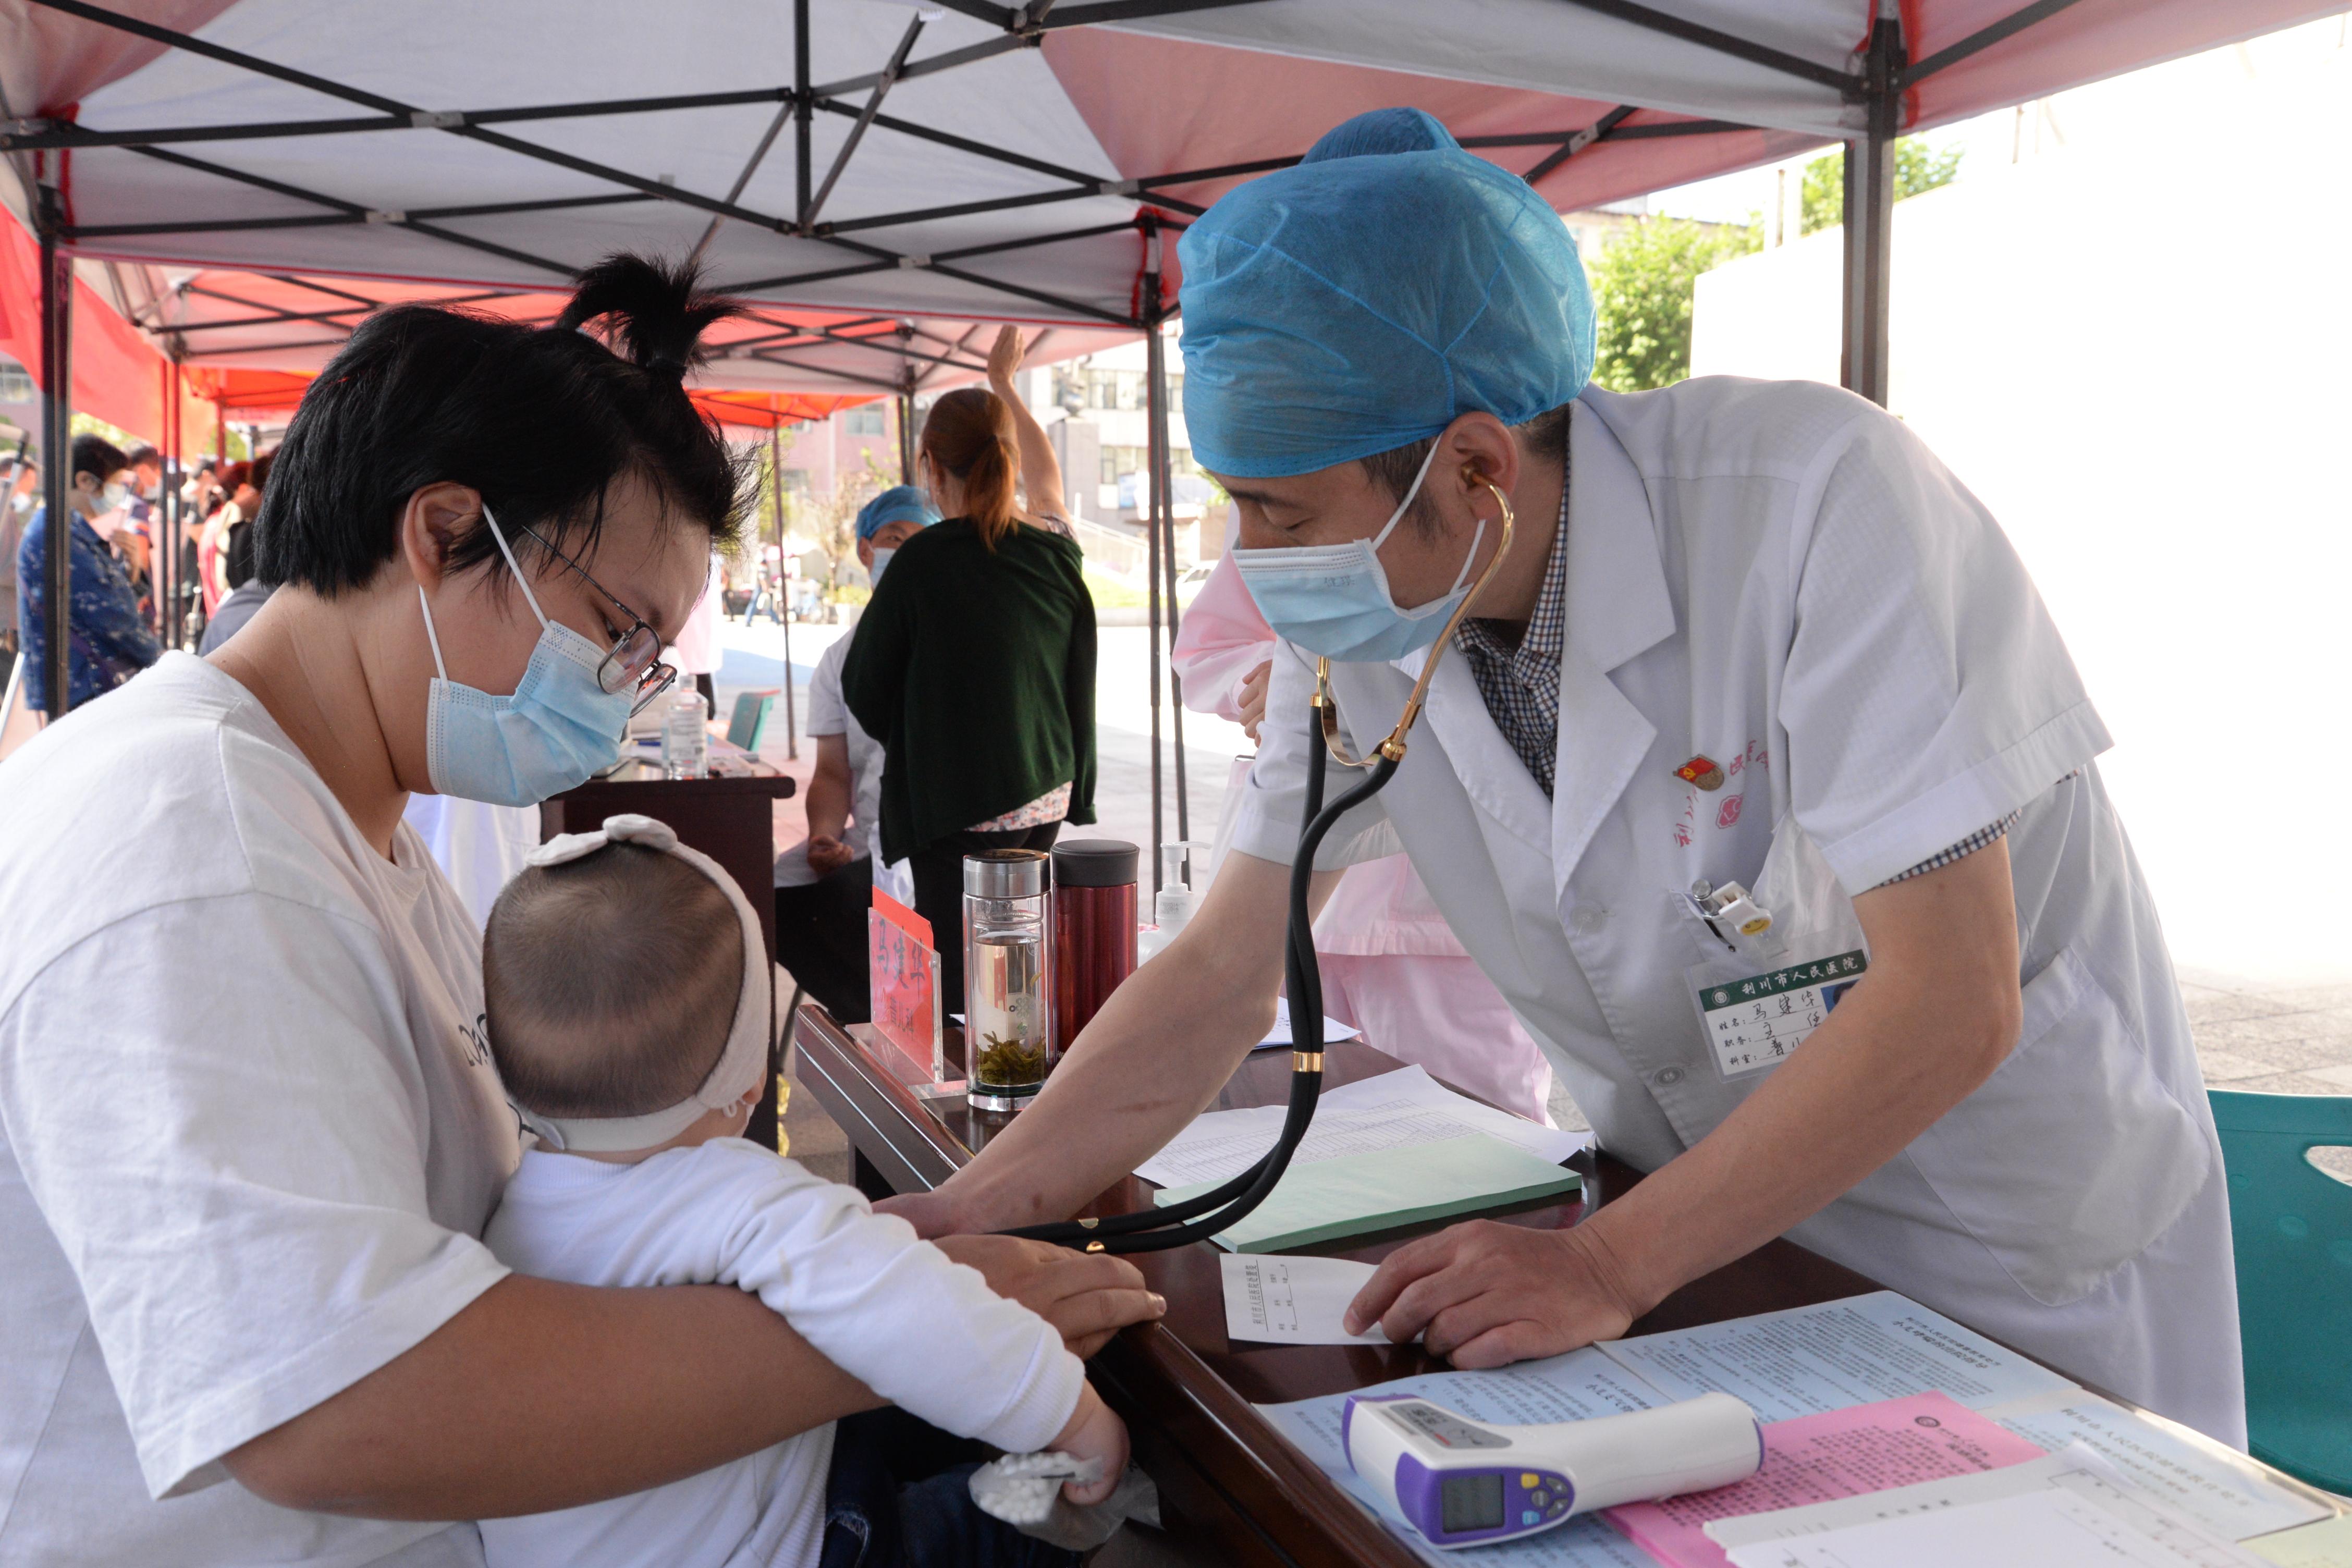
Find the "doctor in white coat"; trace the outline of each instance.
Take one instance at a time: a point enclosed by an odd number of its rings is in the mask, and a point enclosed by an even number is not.
[[[1632,1193],[1566,1232],[1468,1222],[1392,1254],[1350,1310],[1468,1366],[1490,1366],[1614,1336],[1679,1286],[1782,1234],[2063,1370],[2242,1447],[2244,1415],[2229,1220],[2220,1152],[2158,916],[2093,759],[2110,744],[2053,623],[1995,521],[1896,420],[1855,396],[1817,385],[1706,379],[1629,396],[1591,389],[1591,308],[1572,242],[1524,182],[1464,152],[1426,114],[1398,109],[1337,128],[1300,163],[1230,193],[1182,238],[1186,415],[1195,454],[1240,505],[1239,565],[1283,647],[1233,856],[1188,931],[1110,999],[1031,1109],[951,1183],[894,1205],[930,1234],[1064,1217],[1203,1110],[1265,1026],[1280,977],[1288,863],[1299,830],[1318,655],[1349,750],[1363,755],[1389,734],[1427,661],[1441,661],[1395,779],[1327,838],[1316,879],[1399,846],[1612,1152],[1652,1173]]]

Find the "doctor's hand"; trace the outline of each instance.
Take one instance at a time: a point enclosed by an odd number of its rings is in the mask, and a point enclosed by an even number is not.
[[[1464,1369],[1482,1369],[1555,1354],[1621,1335],[1647,1306],[1634,1302],[1622,1282],[1622,1270],[1604,1242],[1586,1229],[1542,1230],[1481,1219],[1462,1224],[1404,1246],[1386,1258],[1347,1310],[1344,1326],[1354,1334],[1378,1321],[1392,1342],[1405,1343],[1421,1334],[1428,1350]]]
[[[1123,1258],[1106,1254],[1083,1254],[1035,1240],[995,1235],[961,1235],[939,1237],[934,1243],[954,1261],[978,1269],[997,1294],[1020,1302],[1045,1319],[1060,1332],[1068,1350],[1082,1358],[1092,1356],[1122,1327],[1160,1318],[1167,1310],[1164,1299],[1148,1289],[1139,1269]]]
[[[1259,665],[1245,677],[1235,692],[1236,704],[1241,714],[1241,724],[1247,738],[1253,742],[1257,742],[1267,703],[1271,667],[1271,660]]]

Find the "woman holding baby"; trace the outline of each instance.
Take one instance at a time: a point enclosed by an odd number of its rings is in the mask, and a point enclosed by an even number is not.
[[[235,641],[206,660],[180,653],[47,731],[0,768],[0,902],[13,916],[0,973],[0,1532],[28,1561],[480,1564],[479,1520],[599,1503],[768,1452],[878,1400],[751,1290],[689,1268],[630,1289],[517,1273],[481,1240],[526,1147],[494,1054],[476,927],[401,814],[412,790],[521,805],[569,789],[614,760],[627,716],[673,679],[656,658],[702,591],[713,545],[730,543],[743,503],[737,468],[683,391],[699,332],[730,307],[691,292],[691,277],[621,257],[590,270],[562,317],[544,329],[413,305],[372,317],[319,376],[286,437],[256,528],[260,575],[278,589]],[[918,1262],[970,1264],[1081,1353],[1160,1308],[1128,1265],[979,1237]],[[695,1115],[613,1171],[670,1170],[724,1136],[743,1096],[709,1104],[723,1042],[685,1016],[646,1037],[674,1044],[685,1066],[636,1081],[639,1097],[525,1107],[560,1125]],[[879,1248],[911,1246],[904,1227],[845,1204],[836,1216]],[[1076,1418],[1083,1380],[1064,1374],[1024,1428]],[[597,1049],[594,1017],[563,1038]],[[740,1005],[767,971],[746,963]]]

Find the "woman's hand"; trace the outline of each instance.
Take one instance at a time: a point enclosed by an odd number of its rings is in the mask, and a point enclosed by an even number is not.
[[[807,844],[807,858],[812,869],[821,875],[830,873],[850,864],[854,857],[850,847],[842,840],[824,835],[812,835]]]
[[[1082,1254],[1035,1240],[994,1235],[941,1237],[934,1243],[954,1261],[977,1268],[999,1295],[1020,1301],[1060,1331],[1067,1348],[1082,1358],[1093,1355],[1115,1332],[1129,1324],[1155,1320],[1166,1311],[1165,1299],[1147,1289],[1142,1275],[1130,1262],[1107,1254]]]
[[[1465,1369],[1489,1368],[1521,1360],[1553,1355],[1599,1341],[1619,1337],[1651,1303],[1631,1300],[1620,1266],[1604,1241],[1586,1227],[1560,1231],[1540,1230],[1491,1221],[1471,1221],[1413,1242],[1390,1256],[1348,1309],[1343,1324],[1351,1334],[1378,1321],[1392,1342],[1404,1343],[1423,1334],[1426,1349]]]
[[[1254,743],[1257,742],[1266,707],[1270,682],[1271,660],[1258,666],[1243,679],[1235,694],[1244,734]]]
[[[991,388],[1005,398],[1011,399],[1011,378],[1020,366],[1025,344],[1019,329],[1009,323],[1002,327],[990,351],[987,374]]]

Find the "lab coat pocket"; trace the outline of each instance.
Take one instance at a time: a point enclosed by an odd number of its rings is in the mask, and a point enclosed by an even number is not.
[[[1956,1219],[2000,1261],[2021,1289],[2043,1305],[2060,1306],[2081,1299],[2169,1227],[2210,1176],[2213,1152],[2192,1118],[2158,1080],[2113,1000],[2072,951],[2065,951],[2022,989],[2023,1022],[2018,1047],[1987,1082],[1913,1142],[1909,1153]]]

